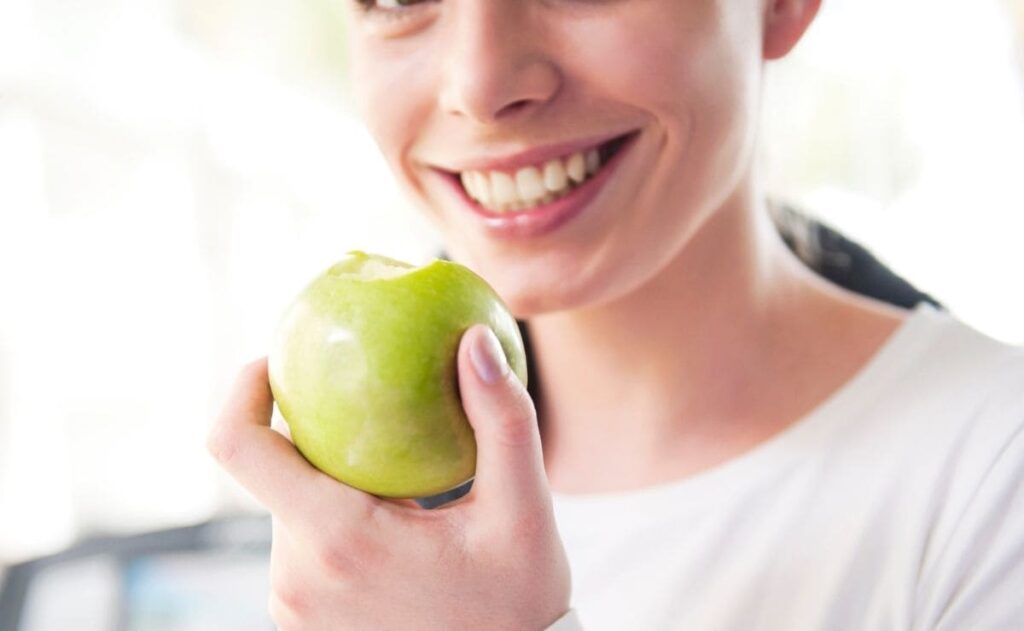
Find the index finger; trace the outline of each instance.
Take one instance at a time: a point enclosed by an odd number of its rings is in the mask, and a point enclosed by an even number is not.
[[[336,521],[343,506],[358,519],[374,509],[377,499],[334,480],[309,464],[289,440],[271,428],[273,397],[269,386],[266,357],[246,365],[239,375],[222,413],[212,427],[208,439],[208,449],[224,469],[255,496],[258,501],[283,521],[303,531],[326,518],[325,510],[330,510],[330,518]]]

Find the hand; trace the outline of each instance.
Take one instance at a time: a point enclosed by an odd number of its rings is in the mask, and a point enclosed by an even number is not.
[[[243,370],[228,404],[210,434],[209,448],[221,465],[271,511],[274,523],[271,562],[270,614],[282,631],[360,629],[488,629],[543,630],[569,609],[570,578],[566,556],[555,526],[534,408],[527,392],[508,367],[495,337],[485,326],[475,326],[463,336],[457,357],[460,393],[479,446],[474,486],[467,497],[435,510],[423,510],[412,502],[385,501],[337,482],[311,466],[284,435],[270,427],[272,404],[265,359],[255,362]]]

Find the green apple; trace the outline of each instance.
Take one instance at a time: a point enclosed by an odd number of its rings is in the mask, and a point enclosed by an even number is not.
[[[269,377],[274,398],[290,430],[294,444],[311,464],[343,483],[381,497],[420,498],[450,490],[474,477],[477,450],[473,432],[462,408],[457,385],[457,352],[462,334],[475,323],[487,324],[496,334],[514,373],[526,384],[525,351],[515,319],[492,288],[476,274],[460,264],[438,260],[419,268],[381,256],[352,252],[311,282],[287,309],[278,328],[269,357]]]

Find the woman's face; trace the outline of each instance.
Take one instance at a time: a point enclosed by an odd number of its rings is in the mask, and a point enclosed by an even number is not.
[[[761,55],[762,3],[754,0],[352,0],[350,28],[353,86],[362,115],[398,178],[441,230],[450,254],[488,279],[519,317],[607,302],[641,286],[676,257],[699,226],[735,192],[747,175],[753,143]]]

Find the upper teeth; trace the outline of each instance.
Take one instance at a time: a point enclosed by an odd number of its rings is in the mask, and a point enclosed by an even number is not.
[[[461,175],[462,184],[468,195],[490,210],[502,212],[529,208],[552,201],[566,194],[572,187],[580,184],[599,169],[601,160],[597,148],[583,152],[577,152],[560,159],[554,159],[542,164],[525,167],[512,174],[499,171],[484,172],[478,171],[464,171]]]

